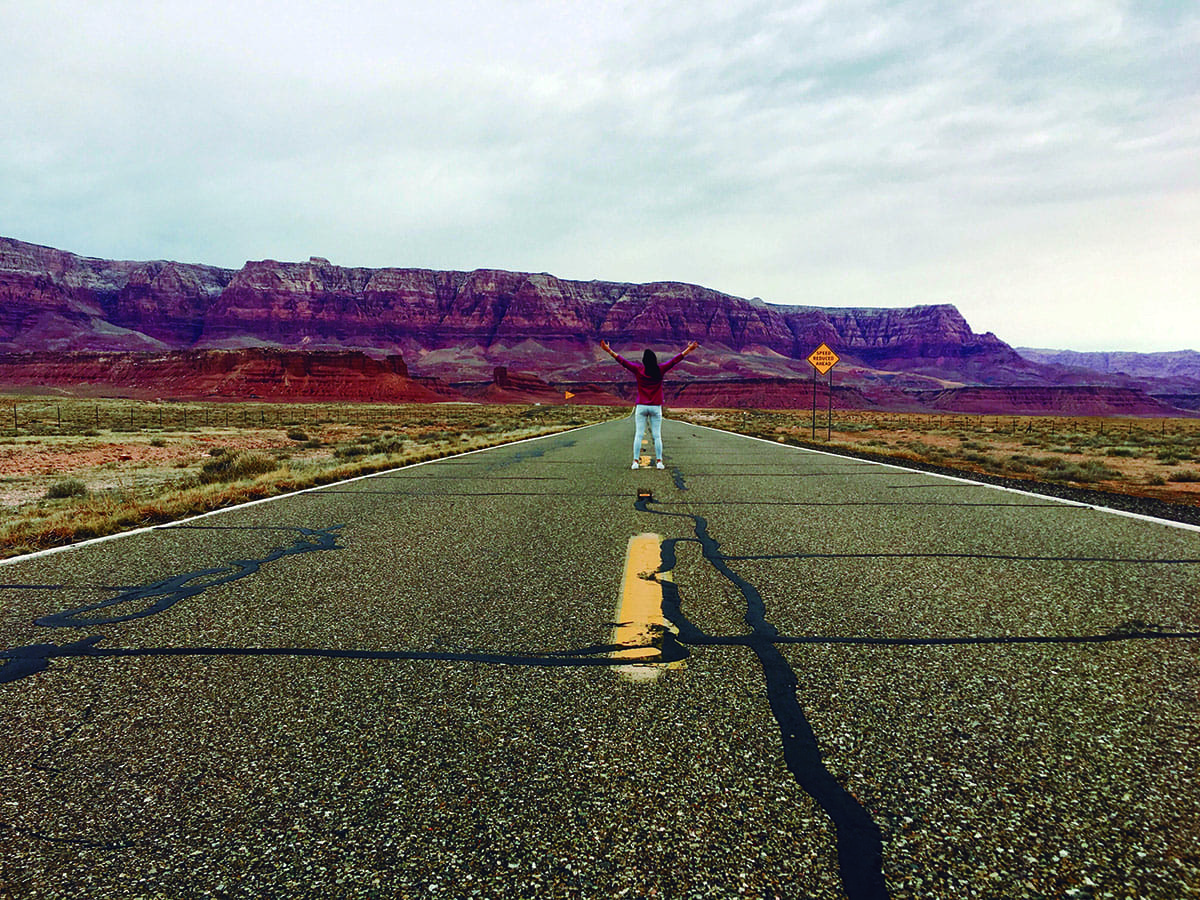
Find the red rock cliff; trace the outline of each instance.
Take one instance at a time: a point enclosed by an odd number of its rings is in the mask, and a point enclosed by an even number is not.
[[[469,272],[341,267],[315,256],[306,262],[249,261],[239,271],[175,262],[110,262],[0,237],[0,351],[55,350],[176,350],[269,347],[402,353],[416,372],[454,382],[488,383],[497,364],[532,373],[549,382],[618,383],[625,377],[595,345],[602,336],[629,353],[650,345],[661,353],[673,353],[694,338],[704,346],[676,372],[680,379],[806,378],[811,371],[804,358],[821,342],[829,343],[843,358],[838,374],[845,381],[883,385],[899,377],[941,384],[1047,384],[1047,368],[1023,359],[992,334],[977,335],[952,305],[936,305],[897,309],[837,309],[770,305],[675,281],[644,284],[563,280],[550,275],[487,270]]]
[[[0,237],[0,350],[54,350],[182,348],[193,345],[209,306],[232,277],[231,271],[208,266],[161,262],[131,262],[82,257],[75,254]]]
[[[30,353],[0,354],[0,385],[45,385],[68,389],[78,394],[235,400],[251,398],[287,400],[426,402],[461,398],[458,392],[436,381],[412,379],[402,358],[393,355],[379,361],[360,352],[306,352],[255,348],[231,351],[222,350],[155,353]]]

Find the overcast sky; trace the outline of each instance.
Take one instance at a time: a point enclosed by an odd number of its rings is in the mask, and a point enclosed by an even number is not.
[[[528,0],[397,2],[126,2],[6,2],[0,45],[0,234],[92,256],[176,260],[239,267],[246,259],[326,257],[342,265],[545,271],[571,279],[686,281],[771,302],[844,307],[956,303],[976,331],[993,331],[1010,344],[1075,349],[1200,349],[1200,5],[1191,0],[1148,2],[763,2],[743,0],[601,3]]]

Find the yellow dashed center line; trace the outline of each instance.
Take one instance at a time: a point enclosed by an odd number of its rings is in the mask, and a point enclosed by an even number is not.
[[[645,533],[631,537],[628,546],[621,594],[612,642],[625,648],[614,652],[613,656],[638,661],[615,668],[618,674],[630,680],[654,680],[661,676],[664,669],[682,667],[683,661],[668,664],[658,661],[662,653],[652,645],[665,629],[673,629],[673,625],[663,617],[661,608],[662,598],[661,580],[671,580],[671,572],[656,573],[661,561],[661,535]]]

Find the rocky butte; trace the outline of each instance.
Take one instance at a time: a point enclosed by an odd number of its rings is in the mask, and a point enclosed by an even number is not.
[[[551,400],[566,388],[596,402],[627,397],[627,378],[596,346],[602,337],[629,354],[648,346],[669,355],[694,338],[705,348],[680,369],[678,402],[699,405],[801,406],[811,401],[809,353],[824,341],[840,354],[835,390],[841,405],[954,409],[958,390],[966,407],[1006,413],[1061,406],[1063,385],[1089,385],[1081,412],[1169,415],[1178,410],[1147,394],[1200,395],[1200,379],[1181,376],[1164,379],[1106,375],[1083,368],[1027,360],[993,334],[976,334],[954,306],[942,304],[893,309],[781,306],[672,281],[643,284],[564,280],[545,273],[341,267],[316,256],[305,262],[254,261],[237,270],[167,261],[114,261],[84,256],[0,237],[0,381],[7,385],[88,383],[92,390],[172,391],[175,396],[319,397],[346,371],[341,395],[367,400],[466,397]]]

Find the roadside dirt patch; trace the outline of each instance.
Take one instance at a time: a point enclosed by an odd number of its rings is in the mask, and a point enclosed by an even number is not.
[[[250,431],[229,430],[199,434],[187,433],[123,438],[121,434],[112,439],[68,436],[22,437],[0,444],[0,507],[15,507],[42,498],[49,486],[57,481],[71,478],[80,480],[91,490],[112,490],[128,486],[146,487],[177,479],[202,464],[218,447],[228,452],[250,451],[273,451],[297,446],[278,430]],[[312,452],[296,455],[313,456]]]

